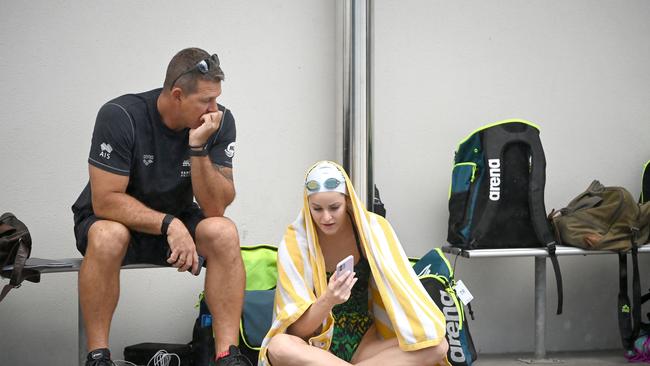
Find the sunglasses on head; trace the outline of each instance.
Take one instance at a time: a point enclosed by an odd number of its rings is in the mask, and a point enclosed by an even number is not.
[[[328,178],[323,184],[326,189],[331,190],[337,188],[342,182],[335,178]],[[320,190],[321,185],[318,181],[314,180],[309,180],[305,185],[308,191],[313,192]]]
[[[196,65],[180,74],[175,78],[170,87],[170,91],[174,87],[175,83],[183,76],[196,70],[202,74],[206,74],[212,69],[220,66],[220,62],[217,54],[213,54],[208,58],[199,61]]]

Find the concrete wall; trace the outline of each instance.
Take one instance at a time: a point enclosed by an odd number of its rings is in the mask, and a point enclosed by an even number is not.
[[[237,121],[238,138],[234,172],[238,197],[226,213],[238,223],[242,244],[277,243],[302,206],[301,185],[305,170],[316,160],[335,157],[334,104],[335,3],[330,1],[194,1],[190,3],[149,1],[60,1],[0,2],[0,72],[3,86],[0,90],[0,139],[1,175],[0,211],[12,211],[31,227],[34,245],[33,257],[57,258],[76,257],[70,207],[87,181],[87,159],[93,125],[98,108],[106,101],[120,94],[143,91],[161,86],[168,61],[181,48],[194,45],[219,54],[226,77],[220,102],[231,108]],[[71,365],[76,358],[77,308],[76,273],[45,275],[40,284],[26,284],[0,304],[0,333],[4,335],[0,343],[0,365]],[[168,269],[122,271],[122,295],[113,324],[111,343],[114,354],[121,359],[124,346],[146,341],[184,343],[190,341],[197,297],[204,280]]]
[[[337,42],[336,1],[196,1],[187,6],[170,2],[138,1],[88,2],[39,0],[26,3],[0,2],[0,103],[1,211],[13,211],[29,225],[34,239],[34,257],[76,257],[70,206],[87,180],[87,154],[96,111],[103,102],[122,93],[143,91],[161,85],[167,61],[178,49],[195,45],[219,54],[227,77],[221,102],[232,109],[237,120],[238,140],[234,174],[239,195],[227,214],[238,223],[243,244],[276,243],[300,207],[300,183],[306,167],[314,160],[337,157],[335,127]],[[563,206],[595,177],[609,185],[623,185],[638,194],[641,166],[650,156],[645,133],[650,114],[650,3],[643,1],[462,1],[382,0],[375,3],[375,129],[376,179],[387,207],[389,216],[409,255],[420,255],[445,241],[448,187],[453,155],[457,142],[482,124],[516,116],[540,124],[548,162],[546,200],[548,209]],[[48,274],[39,285],[28,283],[0,304],[0,332],[15,334],[0,341],[1,365],[71,365],[76,358],[76,274]],[[479,351],[487,353],[533,350],[533,259],[458,259],[456,270],[475,296],[476,321],[470,323]],[[123,346],[146,341],[183,343],[190,340],[196,296],[202,287],[201,280],[166,269],[122,271],[122,297],[113,324],[111,343],[114,355],[121,358]],[[617,348],[619,344],[614,311],[617,288],[615,256],[560,259],[565,282],[565,314],[552,316],[555,293],[549,271],[548,327],[547,342],[549,350]],[[649,258],[641,257],[647,280]]]

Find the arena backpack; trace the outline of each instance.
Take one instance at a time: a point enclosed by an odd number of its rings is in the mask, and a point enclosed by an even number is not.
[[[447,241],[453,246],[465,249],[523,248],[542,247],[546,249],[552,262],[557,284],[558,298],[557,314],[561,314],[563,298],[561,273],[555,252],[555,242],[546,215],[544,196],[546,161],[539,134],[539,127],[529,121],[518,119],[509,119],[481,127],[460,142],[455,153],[449,196],[449,216]]]
[[[32,242],[29,231],[24,223],[17,218],[11,213],[5,213],[0,216],[0,275],[9,279],[9,284],[5,285],[0,292],[0,303],[12,288],[18,288],[25,279],[31,282],[40,282],[40,273],[36,271],[25,268],[25,264],[31,253]],[[4,270],[5,267],[10,269]]]
[[[650,325],[641,321],[641,305],[650,297],[650,293],[642,296],[637,256],[638,246],[647,243],[650,236],[650,203],[638,204],[628,190],[622,187],[605,186],[595,179],[586,190],[570,201],[567,206],[557,211],[553,210],[550,215],[558,242],[590,250],[612,250],[619,253],[619,279],[618,312],[619,328],[623,345],[626,351],[626,356],[631,359],[645,357],[650,362],[650,350],[646,346],[644,356],[635,348],[635,344],[638,339],[645,336],[645,345]],[[631,252],[633,280],[632,291],[632,303],[628,296],[628,277],[627,252]]]
[[[449,345],[447,357],[452,366],[471,366],[477,358],[477,353],[470,332],[463,303],[459,299],[456,292],[455,282],[453,269],[439,247],[430,251],[413,265],[414,270],[428,294],[445,316],[446,322],[446,338]]]

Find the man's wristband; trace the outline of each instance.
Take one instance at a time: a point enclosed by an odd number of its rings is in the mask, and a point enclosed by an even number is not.
[[[208,155],[207,142],[206,144],[198,146],[193,146],[195,145],[188,144],[189,149],[190,148],[189,152],[189,156],[192,157],[201,157],[206,156]]]
[[[166,236],[170,224],[173,220],[175,218],[174,216],[170,214],[166,214],[162,221],[161,230],[161,235]]]
[[[190,157],[200,157],[207,156],[208,154],[208,150],[206,149],[197,150],[193,149],[190,149],[189,154]]]

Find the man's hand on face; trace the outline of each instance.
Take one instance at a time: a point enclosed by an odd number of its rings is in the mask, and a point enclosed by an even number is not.
[[[189,134],[189,146],[202,146],[206,144],[208,139],[213,133],[217,131],[220,126],[223,114],[223,112],[219,110],[218,111],[204,114],[200,118],[202,124],[198,127],[194,129],[190,129]]]

